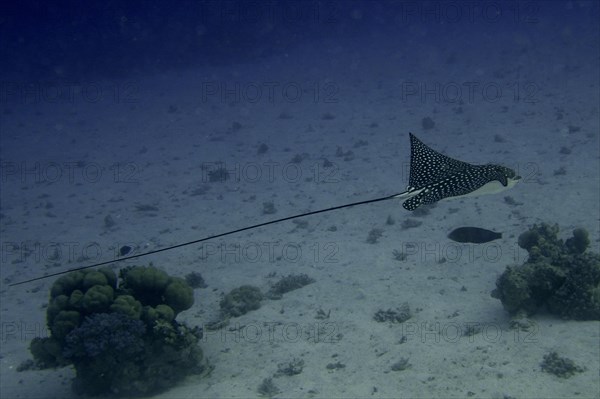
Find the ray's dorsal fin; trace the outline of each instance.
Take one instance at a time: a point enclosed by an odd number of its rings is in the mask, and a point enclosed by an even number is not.
[[[451,158],[431,149],[410,132],[411,148],[411,153],[409,185],[407,191],[374,199],[366,200],[298,214],[253,225],[162,248],[139,254],[126,256],[115,259],[53,273],[30,279],[8,284],[14,286],[65,274],[70,272],[92,268],[133,259],[137,259],[159,253],[258,228],[290,220],[356,206],[379,202],[397,198],[404,199],[403,207],[408,210],[413,210],[424,204],[430,204],[445,198],[469,195],[475,195],[498,192],[511,187],[520,179],[513,170],[499,165],[474,165]]]

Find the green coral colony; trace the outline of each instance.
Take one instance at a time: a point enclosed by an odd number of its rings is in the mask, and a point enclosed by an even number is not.
[[[172,276],[151,265],[127,267],[121,270],[118,278],[112,270],[105,268],[88,271],[75,271],[60,278],[52,285],[47,313],[47,323],[50,333],[50,337],[33,339],[30,346],[36,365],[42,368],[73,365],[77,373],[74,383],[74,391],[91,395],[108,394],[119,396],[135,396],[148,395],[168,389],[188,375],[203,372],[202,353],[197,343],[202,337],[202,331],[199,327],[192,328],[175,320],[179,313],[190,308],[194,302],[193,289],[187,280]],[[544,307],[550,312],[564,318],[584,320],[600,320],[600,255],[586,252],[590,242],[586,230],[574,229],[572,237],[564,241],[558,238],[558,227],[544,224],[532,228],[519,237],[518,244],[530,253],[524,265],[508,267],[497,281],[493,296],[501,300],[504,307],[510,314],[532,314]],[[246,285],[233,290],[222,298],[220,305],[224,318],[236,317],[258,308],[265,297],[257,287]],[[267,297],[278,300],[284,292],[299,288],[314,281],[305,275],[295,276],[289,275],[273,286]]]
[[[194,302],[193,290],[183,279],[170,276],[165,272],[152,266],[133,266],[120,270],[119,280],[113,271],[106,268],[89,271],[75,271],[60,278],[52,285],[47,313],[47,324],[51,335],[46,338],[36,338],[31,342],[30,349],[38,367],[57,367],[73,364],[77,373],[73,386],[77,392],[95,395],[100,394],[126,395],[131,396],[146,395],[168,389],[187,375],[202,372],[202,352],[197,344],[203,334],[200,328],[191,328],[175,320],[178,313],[190,308]]]
[[[583,229],[573,229],[572,236],[565,241],[558,238],[559,228],[555,225],[541,224],[532,228],[519,236],[518,243],[520,247],[528,251],[529,257],[522,266],[510,266],[498,279],[492,295],[501,300],[504,307],[511,315],[522,313],[531,315],[544,307],[551,313],[565,319],[588,320],[600,320],[600,254],[585,252],[590,243],[587,231]]]

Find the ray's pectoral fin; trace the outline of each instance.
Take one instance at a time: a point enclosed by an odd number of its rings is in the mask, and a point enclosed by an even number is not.
[[[420,194],[407,200],[403,202],[402,206],[407,210],[412,211],[419,207],[421,204],[421,200],[420,195],[422,194]]]
[[[436,202],[440,199],[429,190],[424,190],[419,193],[415,195],[403,202],[402,206],[407,210],[412,211],[420,207],[418,206],[431,204]]]

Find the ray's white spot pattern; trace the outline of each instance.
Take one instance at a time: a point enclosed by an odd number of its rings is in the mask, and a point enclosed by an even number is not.
[[[408,192],[421,191],[405,201],[402,206],[408,210],[413,210],[423,204],[430,204],[449,197],[464,196],[479,190],[489,183],[498,182],[504,187],[508,188],[509,180],[514,181],[520,179],[513,170],[499,165],[490,164],[482,165],[474,165],[448,157],[428,147],[411,133],[411,165]]]

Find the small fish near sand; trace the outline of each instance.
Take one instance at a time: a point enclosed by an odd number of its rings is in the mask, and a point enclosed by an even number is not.
[[[454,241],[462,243],[471,243],[480,244],[490,242],[494,240],[502,238],[502,233],[499,233],[485,229],[476,227],[461,227],[454,230],[448,234],[448,238]]]

